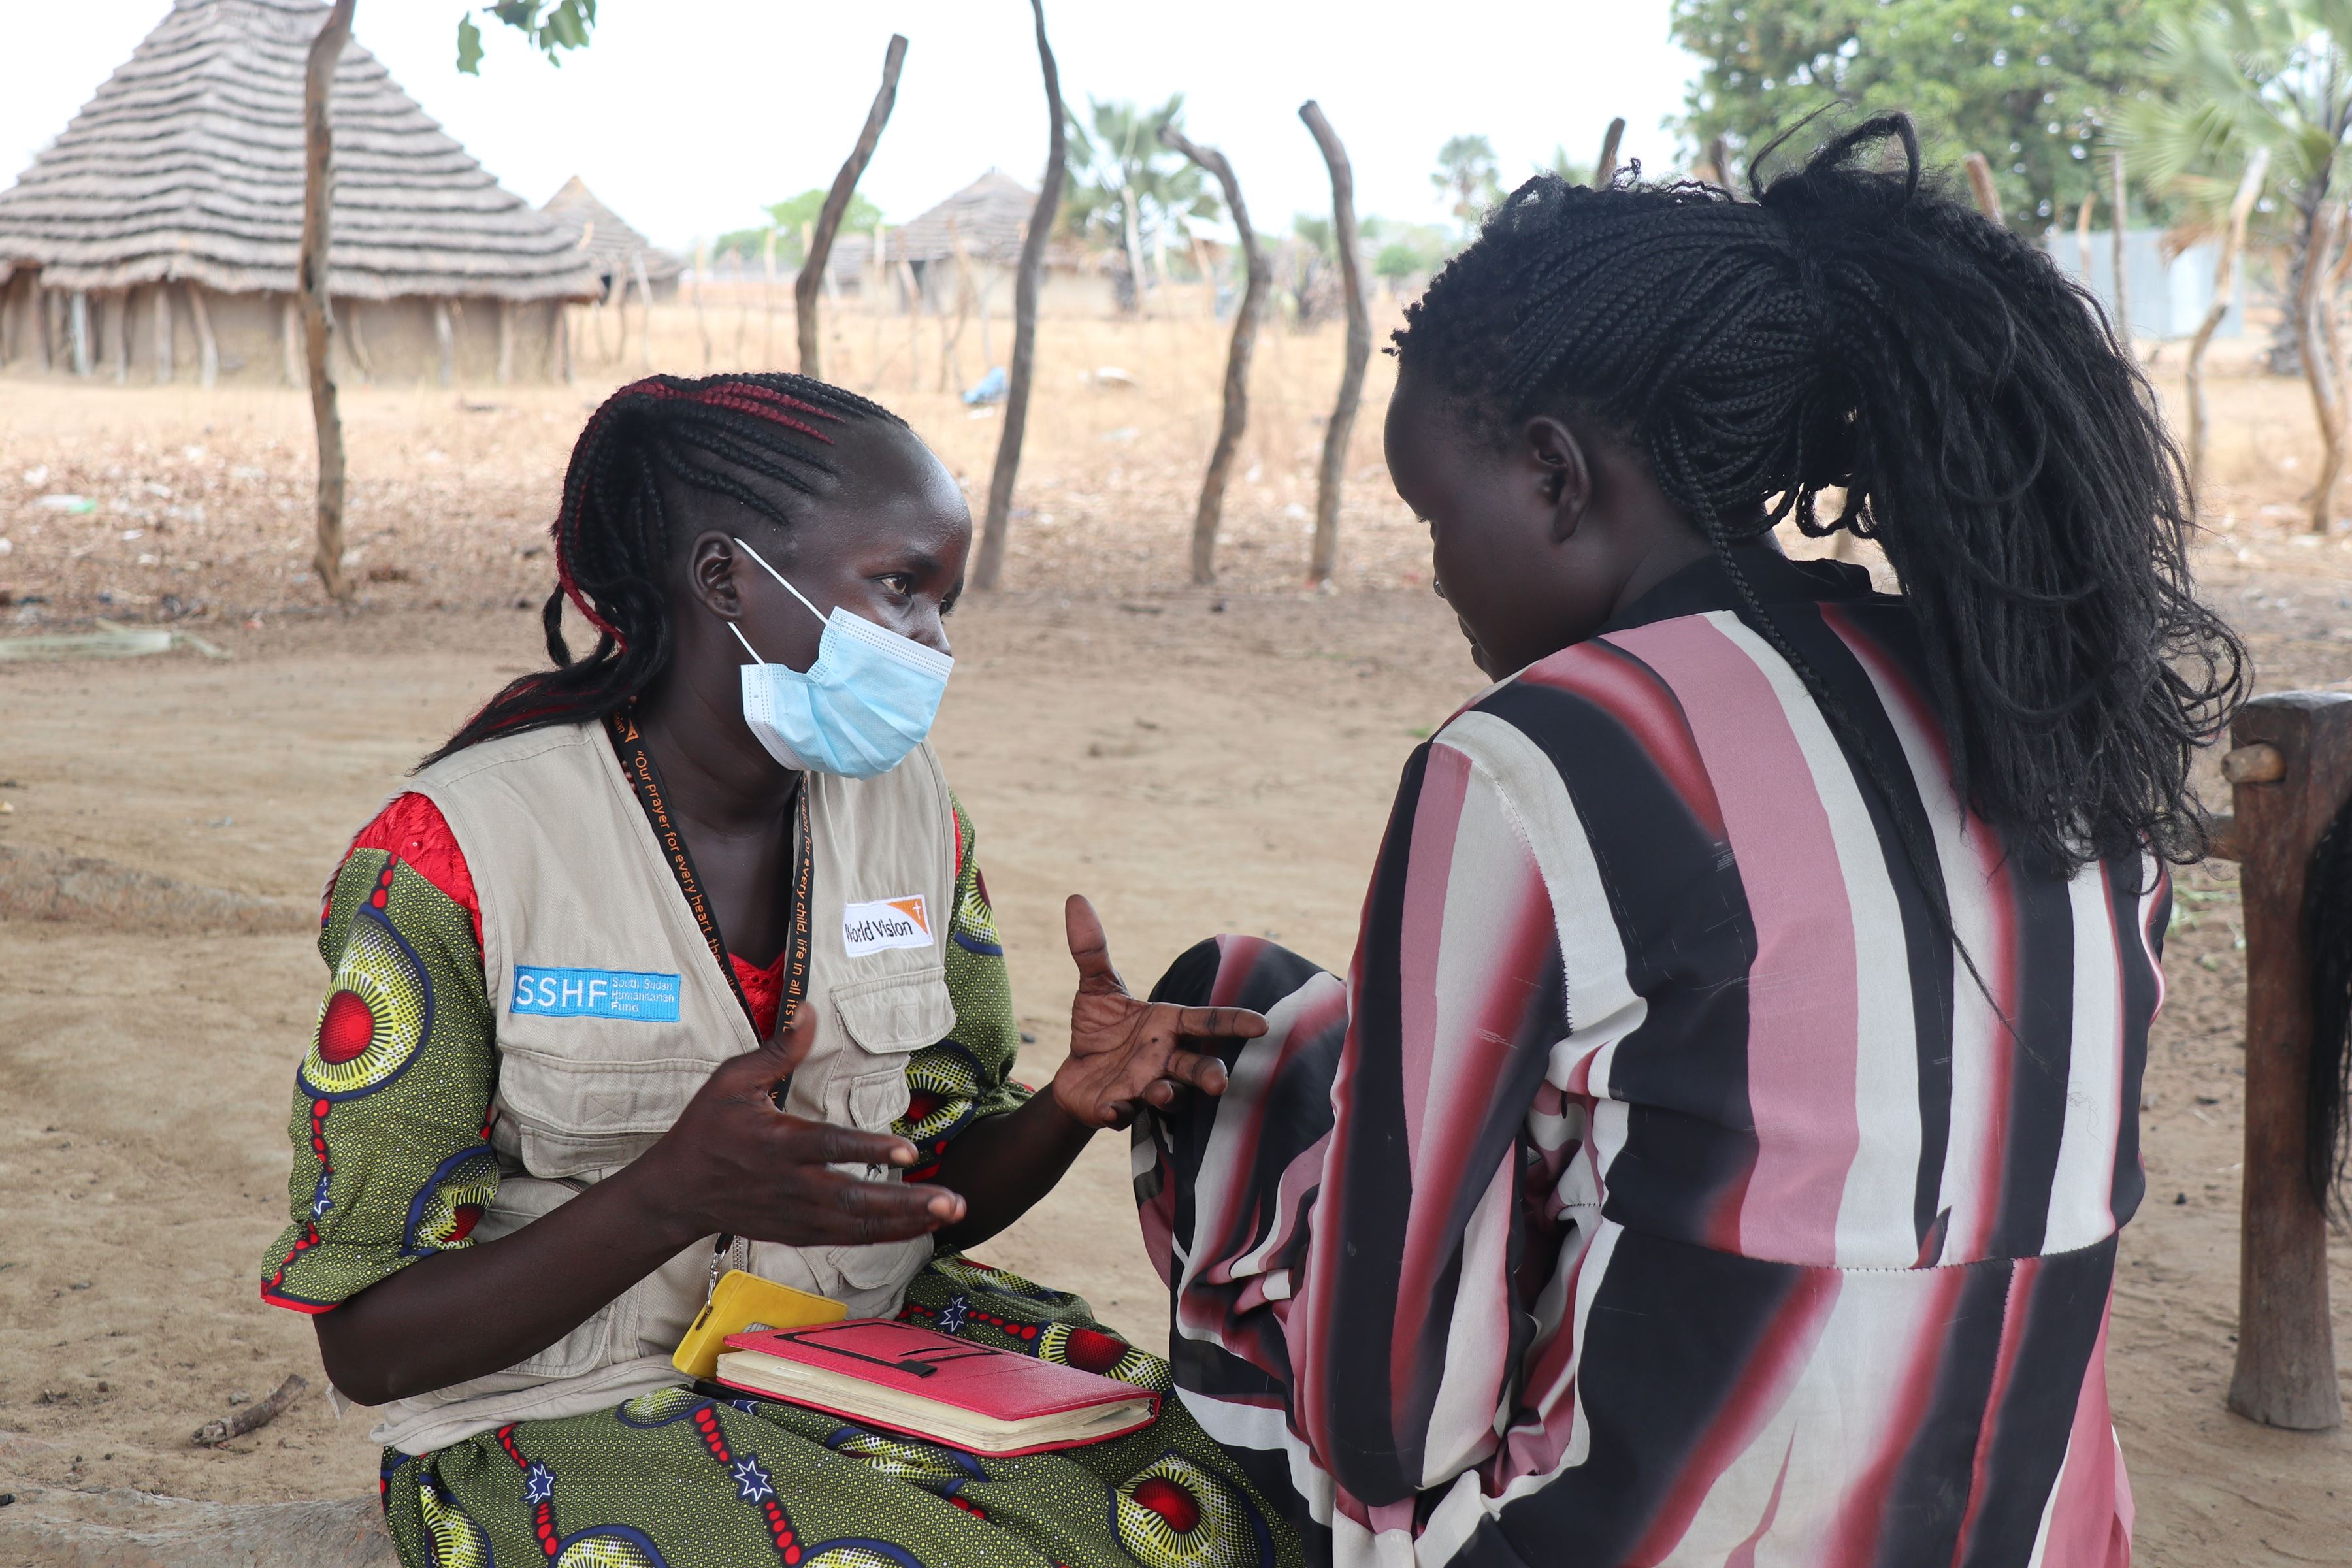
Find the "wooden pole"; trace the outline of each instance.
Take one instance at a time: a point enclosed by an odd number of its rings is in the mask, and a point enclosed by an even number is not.
[[[319,458],[316,514],[317,543],[312,563],[323,590],[336,602],[349,603],[352,588],[342,570],[345,458],[336,386],[329,361],[333,331],[329,273],[332,155],[331,103],[333,76],[352,33],[355,0],[335,0],[308,53],[305,90],[305,184],[302,233],[297,269],[298,293],[304,332],[306,366],[317,433]]]
[[[1600,155],[1595,166],[1594,188],[1606,188],[1610,184],[1618,166],[1618,158],[1626,121],[1622,117],[1612,118],[1606,131]]]
[[[208,389],[215,387],[217,382],[219,361],[217,341],[214,333],[201,286],[191,279],[186,286],[190,309],[198,347],[200,385]]]
[[[1990,161],[1981,153],[1970,152],[1964,160],[1967,175],[1977,206],[1982,215],[1997,225],[2004,223],[2002,207]]]
[[[762,238],[762,287],[763,345],[761,367],[764,371],[775,368],[775,342],[776,227],[772,223]]]
[[[2114,273],[2114,299],[2117,335],[2126,353],[2133,353],[2134,333],[2130,309],[2127,260],[2127,190],[2124,153],[2118,149],[2111,151],[2109,157],[2112,263]]]
[[[883,294],[890,283],[887,253],[887,226],[877,225],[873,237],[872,283],[866,291],[873,337],[872,357],[867,386],[869,392],[878,385],[883,368]]]
[[[908,45],[907,37],[894,33],[886,47],[881,83],[853,150],[829,188],[809,239],[794,290],[796,328],[801,374],[814,378],[822,374],[816,301],[833,245],[858,181],[872,156],[894,106],[901,69]]]
[[[362,384],[373,384],[374,372],[371,356],[364,342],[362,308],[357,300],[347,299],[343,311],[337,319],[337,325],[345,329],[344,342],[350,363],[357,371]]]
[[[994,590],[1000,579],[1033,378],[1037,307],[1046,251],[1061,195],[1066,154],[1065,115],[1055,60],[1047,39],[1041,0],[1031,0],[1049,121],[1048,155],[1040,194],[1024,235],[1015,279],[1013,340],[1009,370],[1004,421],[992,473],[974,581],[982,590]]]
[[[2212,298],[2188,350],[2185,376],[2189,417],[2188,460],[2192,498],[2202,494],[2209,440],[2210,414],[2203,375],[2204,358],[2210,342],[2229,310],[2235,284],[2235,272],[2252,211],[2260,195],[2266,175],[2272,151],[2267,147],[2258,148],[2249,161],[2232,201],[2216,263]]]
[[[102,313],[110,329],[105,333],[114,381],[118,384],[127,384],[129,374],[129,341],[131,330],[131,298],[129,289],[108,293],[102,300]]]
[[[641,307],[639,331],[641,369],[650,374],[653,364],[651,348],[651,315],[653,298],[643,249],[631,253]]]
[[[2234,840],[2241,858],[2247,968],[2246,1071],[2239,1336],[2228,1405],[2251,1420],[2298,1431],[2331,1428],[2343,1419],[2329,1314],[2326,1215],[2309,1180],[2307,1152],[2314,1027],[2311,959],[2304,917],[2306,876],[2315,846],[2352,790],[2352,693],[2293,692],[2259,698],[2238,710],[2224,770],[2234,778]]]
[[[175,377],[174,327],[171,301],[171,289],[167,280],[159,280],[153,290],[153,341],[154,379],[158,384],[170,384]]]
[[[1339,513],[1349,446],[1370,353],[1370,328],[1357,256],[1358,228],[1352,196],[1352,174],[1345,149],[1316,101],[1309,99],[1298,113],[1315,138],[1329,170],[1334,203],[1333,238],[1338,251],[1348,314],[1345,358],[1338,398],[1327,429],[1319,476],[1317,512],[1308,572],[1309,584],[1326,583],[1336,569],[1339,543]],[[1604,146],[1604,159],[1612,161],[1624,121],[1617,120]]]
[[[446,390],[454,384],[456,372],[456,353],[455,329],[448,301],[441,297],[433,300],[433,321],[436,343],[438,384]]]
[[[693,277],[692,303],[695,321],[702,349],[702,367],[706,373],[712,367],[713,347],[709,330],[705,308],[706,283],[710,270],[709,247],[707,241],[698,240]]]
[[[2333,281],[2339,268],[2335,256],[2342,238],[2344,210],[2337,203],[2322,202],[2315,214],[2297,311],[2296,332],[2305,376],[2313,402],[2324,451],[2311,498],[2310,531],[2325,534],[2331,526],[2336,479],[2341,470],[2345,425],[2344,391],[2335,345]]]
[[[1216,178],[1238,236],[1245,268],[1245,289],[1236,311],[1223,386],[1223,416],[1197,506],[1192,544],[1192,581],[1202,586],[1214,581],[1214,545],[1221,522],[1223,497],[1248,421],[1247,384],[1259,321],[1271,283],[1271,268],[1249,219],[1243,194],[1229,161],[1219,149],[1196,145],[1172,125],[1161,127],[1158,139]],[[1201,269],[1214,309],[1215,282],[1204,264]]]
[[[286,386],[299,389],[307,385],[303,342],[305,329],[302,322],[299,294],[286,296],[281,303],[280,322],[281,370]]]
[[[503,386],[511,384],[512,374],[515,306],[511,300],[499,300],[499,306],[497,348],[498,357],[496,378],[497,384]]]
[[[749,320],[749,301],[746,258],[740,249],[731,254],[733,275],[733,292],[737,307],[733,354],[733,363],[739,367],[742,366],[746,358]]]

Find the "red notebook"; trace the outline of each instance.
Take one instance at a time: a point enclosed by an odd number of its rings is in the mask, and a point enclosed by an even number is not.
[[[1007,1456],[1070,1447],[1121,1436],[1148,1424],[1158,1414],[1159,1395],[1126,1383],[890,1320],[866,1319],[730,1335],[718,1362],[717,1382],[843,1416],[854,1421],[979,1453]]]

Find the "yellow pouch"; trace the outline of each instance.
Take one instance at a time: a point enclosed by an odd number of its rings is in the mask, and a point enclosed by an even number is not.
[[[723,1275],[673,1355],[673,1364],[680,1373],[704,1380],[715,1374],[717,1360],[729,1336],[755,1330],[800,1327],[845,1319],[847,1310],[843,1303],[775,1282],[737,1268]]]

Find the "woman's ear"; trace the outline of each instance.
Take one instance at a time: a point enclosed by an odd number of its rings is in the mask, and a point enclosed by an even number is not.
[[[687,586],[691,596],[721,618],[730,621],[740,619],[743,613],[742,598],[736,585],[736,573],[743,563],[741,554],[727,531],[713,530],[703,532],[693,541],[688,563]]]
[[[1583,445],[1568,423],[1548,415],[1529,419],[1522,431],[1522,456],[1537,486],[1541,501],[1551,512],[1551,538],[1556,544],[1570,538],[1584,520],[1593,500],[1593,471]]]

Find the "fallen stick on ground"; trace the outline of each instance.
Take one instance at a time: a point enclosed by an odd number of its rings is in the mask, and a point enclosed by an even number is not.
[[[285,1411],[307,1388],[307,1381],[299,1374],[289,1374],[269,1396],[226,1417],[207,1422],[193,1435],[192,1441],[197,1446],[217,1447],[267,1425]]]

